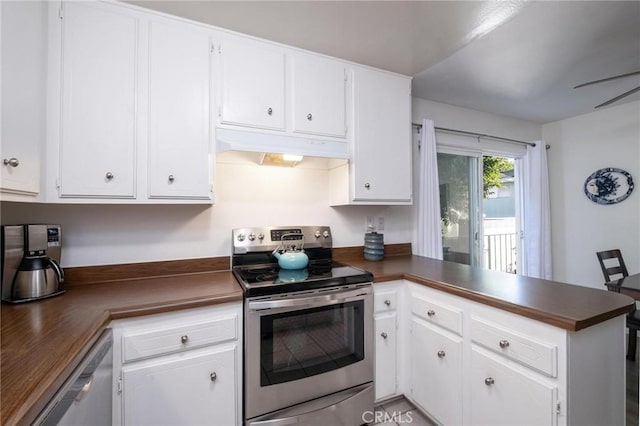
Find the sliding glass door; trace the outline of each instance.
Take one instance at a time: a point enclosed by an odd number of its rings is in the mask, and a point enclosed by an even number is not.
[[[518,161],[512,157],[488,155],[460,150],[451,150],[441,149],[438,153],[438,169],[440,189],[441,221],[444,260],[488,268],[505,272],[516,273],[519,262],[519,229],[520,195],[517,168]]]
[[[443,241],[443,259],[459,263],[481,266],[481,251],[482,231],[479,225],[480,221],[480,200],[479,196],[480,166],[481,156],[451,152],[439,152],[437,158],[440,189],[441,222]]]

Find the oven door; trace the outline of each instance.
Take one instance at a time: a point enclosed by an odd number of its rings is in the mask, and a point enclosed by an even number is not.
[[[325,289],[317,291],[247,300],[245,308],[245,418],[249,419],[270,412],[373,381],[373,304],[372,285],[358,288],[340,289]]]

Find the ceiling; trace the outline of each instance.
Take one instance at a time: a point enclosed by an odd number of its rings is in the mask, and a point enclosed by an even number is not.
[[[577,89],[572,87],[584,82],[640,70],[640,1],[281,1],[144,1],[128,1],[137,5],[367,65],[413,76],[413,95],[421,98],[542,123],[554,121],[592,111],[595,106],[640,85],[640,75],[620,79]],[[640,99],[639,92],[612,105]]]

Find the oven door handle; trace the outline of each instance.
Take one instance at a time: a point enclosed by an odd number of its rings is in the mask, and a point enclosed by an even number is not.
[[[345,293],[343,292],[316,296],[276,300],[249,301],[248,306],[249,310],[257,310],[294,307],[306,307],[323,306],[360,300],[367,295],[367,291],[356,290]]]

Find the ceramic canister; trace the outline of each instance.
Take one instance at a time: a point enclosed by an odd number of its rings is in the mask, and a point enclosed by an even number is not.
[[[364,244],[364,258],[367,260],[374,260],[372,261],[381,260],[384,258],[384,239],[382,234],[375,232],[371,232],[369,233],[365,233]]]

